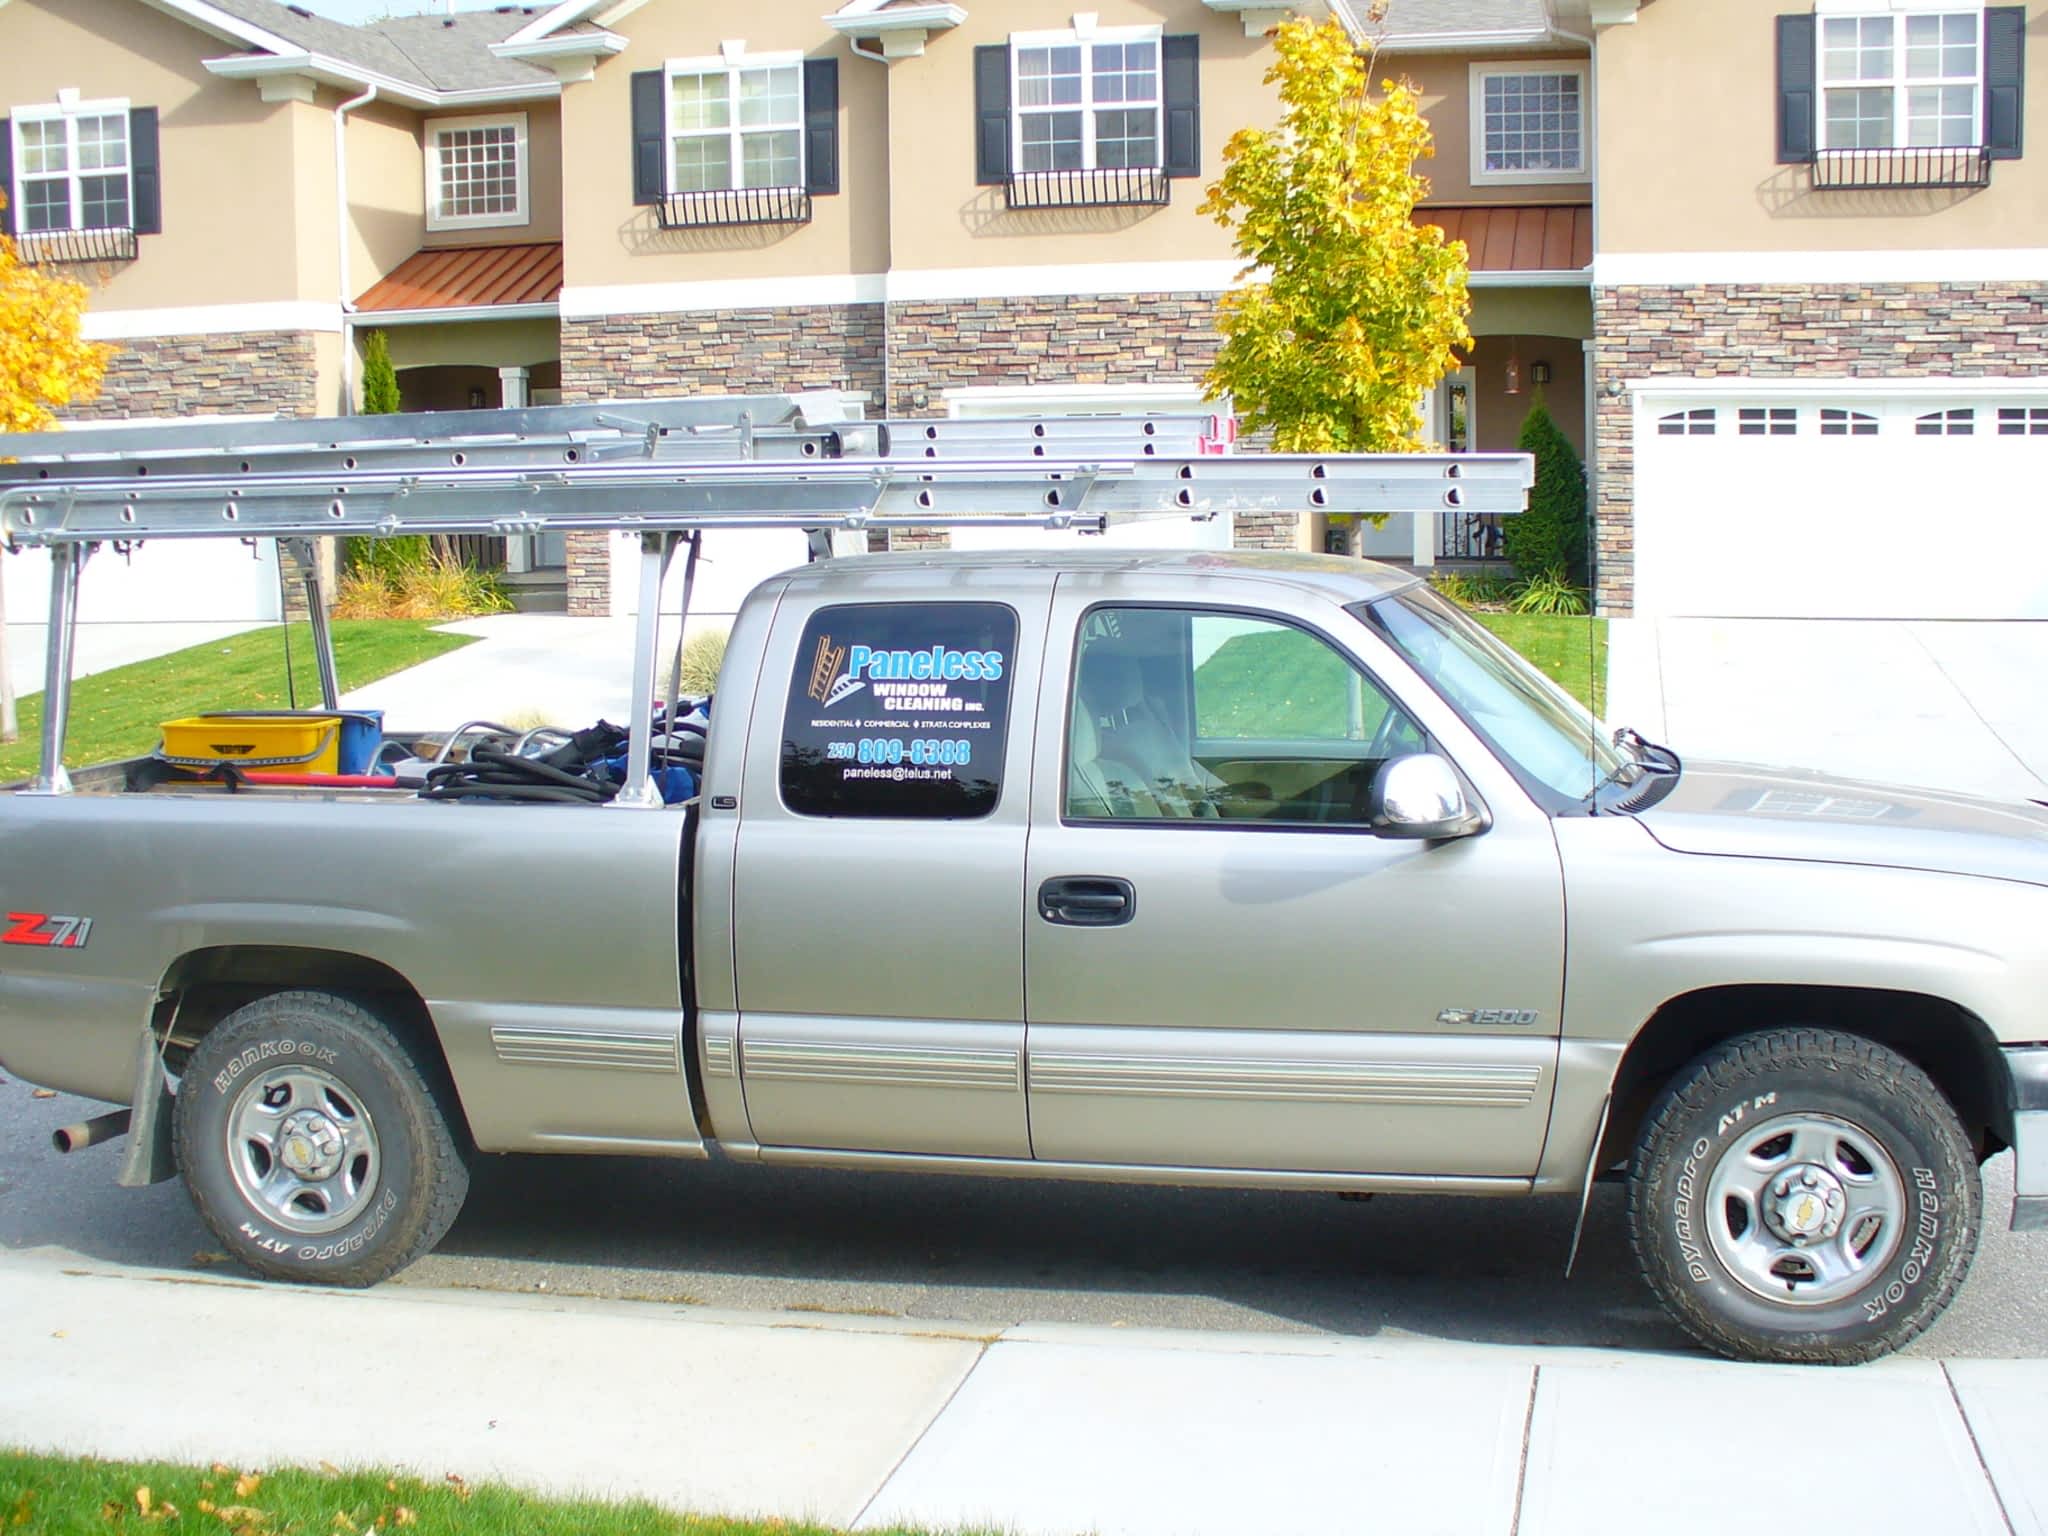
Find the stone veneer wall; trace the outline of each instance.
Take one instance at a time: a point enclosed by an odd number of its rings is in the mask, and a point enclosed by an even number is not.
[[[616,396],[836,389],[867,391],[871,413],[910,417],[941,413],[943,391],[959,387],[1160,383],[1198,379],[1210,366],[1218,346],[1213,295],[1132,294],[917,302],[880,304],[620,316],[562,324],[562,399],[574,403]],[[570,613],[609,612],[609,559],[604,535],[572,534],[568,541],[568,599]],[[1239,519],[1235,538],[1240,547],[1296,548],[1296,518],[1287,514],[1254,514]],[[892,548],[944,548],[949,541],[943,530],[894,530]]]
[[[65,410],[62,415],[71,420],[105,420],[135,417],[257,413],[275,411],[302,417],[317,414],[317,363],[311,332],[261,332],[217,335],[140,338],[117,341],[99,394],[94,400]]]
[[[1595,288],[1594,292],[1596,377],[1615,381],[1637,377],[1822,378],[1853,379],[2048,375],[2048,282],[1955,284],[1923,283]],[[1598,600],[1603,611],[1620,616],[1631,612],[1633,592],[1633,411],[1631,398],[1601,391],[1596,398]]]

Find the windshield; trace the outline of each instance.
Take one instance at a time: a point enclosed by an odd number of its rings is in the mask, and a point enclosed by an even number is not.
[[[1481,736],[1524,785],[1555,809],[1586,800],[1606,777],[1624,762],[1589,712],[1496,637],[1426,585],[1418,583],[1390,596],[1353,606],[1351,611],[1381,634]]]

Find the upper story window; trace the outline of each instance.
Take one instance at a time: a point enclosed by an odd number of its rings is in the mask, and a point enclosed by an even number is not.
[[[15,109],[13,117],[13,198],[17,229],[24,234],[52,231],[131,228],[132,190],[128,103],[124,101],[77,102]]]
[[[526,113],[430,120],[426,126],[427,227],[433,230],[521,225],[528,221],[528,157]]]
[[[30,262],[98,262],[133,259],[138,251],[136,236],[161,230],[158,113],[154,107],[132,107],[127,100],[85,100],[77,89],[64,89],[53,103],[16,107],[9,118],[0,119],[0,186],[8,195],[0,217],[0,232],[19,236],[21,258]]]
[[[1196,35],[1164,35],[1157,27],[1088,27],[1065,31],[1016,33],[1007,44],[980,45],[975,52],[976,175],[979,185],[1002,185],[1010,208],[1158,205],[1169,201],[1169,179],[1200,175],[1199,58]]]
[[[1015,120],[1015,167],[1024,172],[1095,170],[1100,169],[1160,166],[1160,32],[1156,29],[1115,29],[1095,32],[1084,42],[1074,34],[1021,34],[1013,40]]]
[[[669,64],[669,192],[702,192],[741,188],[799,187],[803,185],[803,102],[801,58],[795,54],[725,60],[676,61]]]
[[[1583,62],[1473,64],[1470,73],[1472,129],[1472,182],[1477,185],[1533,181],[1551,182],[1589,180],[1588,70]]]
[[[1811,164],[1815,190],[1978,188],[1989,186],[1992,162],[2021,156],[2027,6],[1973,4],[1960,0],[1817,0],[1815,11],[1776,16],[1776,158],[1780,164]]]
[[[789,54],[748,55],[738,42],[726,44],[718,58],[670,61],[664,68],[637,72],[631,78],[633,181],[635,204],[654,206],[660,226],[670,229],[809,222],[813,197],[840,192],[838,60]]]
[[[1973,146],[1982,142],[1981,73],[1981,12],[1974,10],[1821,17],[1822,149]]]

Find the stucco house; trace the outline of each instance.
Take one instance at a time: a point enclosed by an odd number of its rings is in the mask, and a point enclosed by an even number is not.
[[[274,0],[8,0],[0,6],[0,165],[25,253],[93,280],[92,331],[125,347],[94,415],[338,411],[354,394],[363,334],[385,332],[409,407],[435,408],[671,392],[833,389],[893,415],[1185,408],[1198,402],[1217,298],[1239,275],[1225,231],[1195,211],[1231,130],[1273,118],[1268,30],[1288,8],[1255,0],[1112,0],[1081,14],[1026,0],[846,0],[836,9],[592,0],[341,27]],[[1618,613],[2048,613],[2026,475],[2048,434],[2042,174],[2023,155],[2029,6],[1822,0],[1786,14],[1752,0],[1397,0],[1375,21],[1364,0],[1327,0],[1342,21],[1422,89],[1437,143],[1425,216],[1468,243],[1473,271],[1472,353],[1425,405],[1434,435],[1451,448],[1508,448],[1537,392],[1591,461],[1601,606]],[[608,612],[628,601],[603,536],[490,550],[573,612]],[[1498,558],[1496,531],[1449,517],[1363,533],[1365,552],[1418,563]],[[1311,519],[1249,518],[1211,538],[1311,549],[1352,539]],[[1984,534],[1993,562],[1953,536]]]

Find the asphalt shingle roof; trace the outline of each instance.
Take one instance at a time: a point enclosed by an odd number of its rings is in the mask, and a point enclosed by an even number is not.
[[[1390,0],[1387,19],[1380,28],[1363,24],[1371,0],[1334,0],[1369,32],[1379,31],[1388,36],[1406,37],[1493,32],[1526,32],[1542,30],[1550,23],[1545,0]]]
[[[490,10],[392,18],[355,26],[316,16],[278,0],[210,0],[217,8],[298,46],[417,87],[444,91],[500,89],[553,82],[553,72],[521,61],[499,59],[488,46],[503,39],[538,15],[538,7],[511,5]]]

